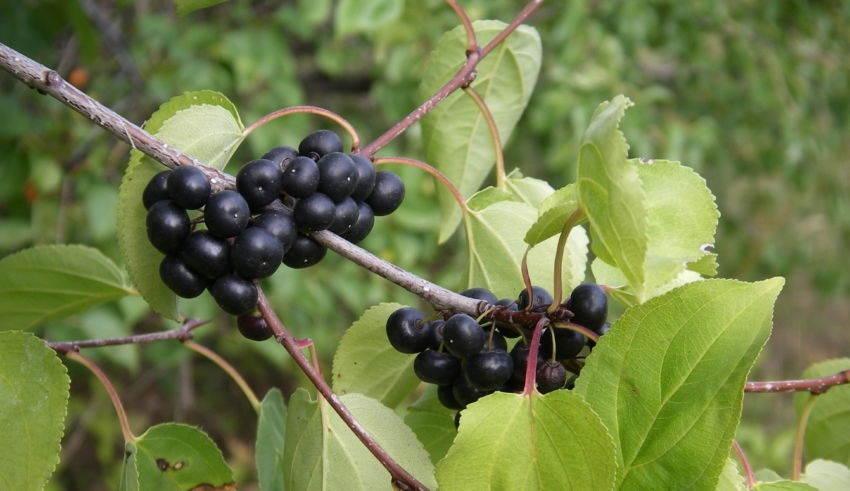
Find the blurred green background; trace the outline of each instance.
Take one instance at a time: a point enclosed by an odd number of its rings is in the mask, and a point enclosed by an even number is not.
[[[793,378],[814,361],[847,354],[850,343],[844,330],[850,322],[850,274],[845,258],[850,238],[850,143],[848,121],[850,110],[850,2],[730,1],[711,2],[547,2],[530,21],[541,33],[545,55],[536,93],[505,151],[507,165],[560,186],[572,181],[579,137],[597,104],[622,92],[636,102],[622,125],[634,156],[680,160],[700,171],[716,195],[722,218],[715,249],[720,255],[721,276],[753,280],[779,275],[789,279],[777,307],[774,335],[752,378]],[[232,1],[180,18],[170,1],[0,0],[0,41],[50,67],[133,122],[140,123],[171,96],[199,88],[221,91],[236,104],[246,125],[277,108],[300,104],[320,105],[344,115],[368,143],[418,104],[415,93],[425,61],[442,33],[458,24],[454,13],[441,0]],[[37,243],[89,243],[121,262],[114,235],[117,191],[129,148],[62,105],[1,74],[0,89],[0,255]],[[245,487],[251,489],[254,416],[246,400],[220,370],[174,343],[90,351],[109,372],[123,397],[136,432],[158,422],[176,420],[201,425],[221,445]],[[314,338],[328,368],[338,335],[368,306],[383,301],[418,302],[407,293],[331,255],[319,266],[306,271],[280,271],[267,288],[285,323],[299,336]],[[396,168],[407,183],[408,197],[398,213],[380,220],[363,246],[381,256],[452,289],[463,289],[465,256],[459,237],[440,247],[435,243],[439,217],[432,180],[411,168]],[[61,464],[53,489],[111,489],[119,474],[120,431],[104,391],[78,366],[70,365],[73,392]],[[208,298],[184,304],[186,314],[217,319],[214,325],[197,330],[199,340],[232,361],[260,394],[274,385],[288,390],[300,382],[282,350],[273,344],[244,342]],[[769,466],[786,473],[790,465],[789,434],[794,419],[787,396],[748,395],[740,439],[756,467]],[[168,327],[134,298],[41,328],[42,335],[55,340],[119,335]],[[298,115],[279,120],[252,134],[236,155],[233,168],[280,144],[294,145],[313,128],[334,127],[318,118]],[[511,19],[523,2],[500,0],[462,0],[471,18]],[[378,154],[422,158],[418,126]]]

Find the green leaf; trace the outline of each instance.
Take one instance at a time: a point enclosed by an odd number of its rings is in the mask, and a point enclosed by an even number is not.
[[[622,96],[617,96],[612,101],[602,103],[597,109],[583,137],[578,162],[576,187],[579,204],[586,214],[591,226],[591,247],[596,256],[609,264],[620,268],[638,298],[642,300],[646,274],[644,267],[648,243],[646,212],[646,199],[636,167],[627,160],[628,145],[618,127],[626,109],[633,104],[630,100]]]
[[[817,489],[806,483],[787,480],[781,480],[783,481],[767,482],[759,482],[756,486],[752,488],[755,491],[817,491]]]
[[[224,2],[228,0],[175,0],[176,9],[179,16],[185,15],[194,11],[213,6]]]
[[[649,489],[662,482],[669,489],[702,488],[714,487],[727,458],[739,420],[746,377],[770,332],[774,302],[783,283],[781,277],[754,283],[747,283],[730,280],[706,280],[687,284],[626,311],[599,342],[587,359],[575,389],[598,413],[613,436],[618,450],[618,487],[625,489]]]
[[[222,170],[243,138],[243,126],[234,105],[220,93],[209,91],[198,91],[183,94],[172,99],[161,106],[146,123],[145,129],[173,147],[216,169]],[[177,318],[176,296],[161,282],[158,272],[163,255],[150,244],[146,231],[146,211],[142,204],[141,196],[146,185],[155,174],[166,168],[137,150],[133,150],[119,190],[118,231],[118,242],[132,282],[154,311],[168,318]]]
[[[336,35],[341,37],[348,34],[360,32],[367,33],[377,31],[385,25],[398,19],[404,10],[404,2],[400,0],[340,0],[334,19],[334,23]]]
[[[738,466],[735,460],[731,458],[727,458],[723,470],[720,475],[715,491],[746,491],[746,481],[743,475],[739,471]]]
[[[297,490],[365,490],[388,489],[390,485],[390,474],[356,437],[324,400],[312,401],[305,389],[297,389],[291,396],[288,409],[284,464],[285,488]],[[359,394],[352,393],[341,396],[342,401],[358,421],[387,452],[403,467],[427,487],[435,489],[434,470],[426,452],[413,433],[395,413],[375,400]]]
[[[457,432],[454,421],[456,412],[445,408],[439,400],[437,396],[436,386],[428,384],[419,400],[408,408],[403,421],[410,427],[428,452],[432,463],[436,463],[445,456],[452,444]]]
[[[19,490],[43,489],[59,461],[60,443],[63,433],[69,395],[70,381],[65,367],[52,349],[48,348],[42,340],[30,334],[17,331],[0,332],[0,427],[0,489]]]
[[[569,184],[544,199],[538,208],[538,217],[526,234],[524,239],[527,244],[533,246],[553,236],[560,234],[568,218],[579,209],[576,197],[574,184]]]
[[[525,233],[537,218],[537,210],[528,204],[512,201],[500,201],[479,211],[466,213],[467,239],[470,253],[469,286],[488,288],[499,297],[513,298],[522,287],[521,261],[528,247],[524,240]],[[565,287],[569,291],[584,279],[587,257],[587,235],[583,228],[577,227],[572,230],[568,239],[562,274]],[[557,245],[557,237],[552,237],[536,246],[528,255],[529,274],[534,284],[552,288],[554,275],[553,260]]]
[[[367,310],[344,334],[334,357],[332,371],[333,389],[337,394],[360,393],[377,400],[388,407],[395,407],[421,383],[412,370],[415,356],[398,352],[390,345],[386,335],[386,322],[391,313],[404,306],[396,303],[383,303]]]
[[[233,475],[216,444],[202,431],[195,427],[176,423],[165,423],[151,427],[135,441],[127,445],[128,453],[126,466],[133,465],[135,469],[129,470],[125,469],[125,477],[137,476],[140,490],[171,491],[179,491],[196,488],[203,485],[217,489],[235,489]],[[131,479],[128,486],[132,488]]]
[[[825,459],[845,464],[850,463],[850,440],[846,437],[850,429],[850,385],[841,385],[831,388],[826,392],[818,396],[810,414],[805,437],[805,448],[807,459]],[[803,379],[816,378],[832,375],[850,369],[850,358],[842,358],[828,360],[812,365],[803,372]],[[795,404],[798,416],[807,400],[813,396],[808,393],[795,393]]]
[[[504,489],[509,490],[562,489],[612,489],[615,476],[615,451],[612,440],[599,418],[581,398],[569,391],[555,391],[542,396],[536,392],[530,396],[497,392],[470,405],[462,412],[459,431],[455,442],[444,459],[437,465],[437,478],[441,489],[448,490]]]
[[[33,247],[3,258],[0,263],[0,330],[13,329],[28,329],[52,320],[63,318],[102,303],[118,299],[135,293],[128,283],[122,271],[108,258],[96,249],[79,245],[48,245]]]
[[[260,490],[281,491],[285,489],[284,484],[285,478],[283,474],[287,413],[282,393],[276,388],[272,388],[264,397],[260,407],[255,448],[255,458]]]
[[[484,117],[470,98],[460,90],[445,99],[422,119],[423,139],[427,161],[444,173],[466,198],[476,192],[495,164],[495,149]],[[537,31],[528,26],[521,26],[489,54],[477,67],[477,76],[472,86],[484,100],[493,116],[502,142],[507,141],[527,104],[536,82],[541,60],[541,42]],[[425,67],[420,88],[421,98],[429,97],[436,92],[458,71],[465,61],[466,33],[460,25],[442,37]],[[440,234],[440,242],[448,240],[463,218],[450,192],[439,186],[438,196],[444,219]],[[487,20],[473,22],[479,44],[483,46],[507,26],[503,22]]]
[[[547,181],[529,177],[525,177],[517,168],[508,174],[504,184],[504,189],[514,196],[515,200],[523,202],[535,207],[539,206],[543,200],[552,194],[554,190]]]
[[[821,491],[845,491],[850,489],[850,470],[847,466],[831,461],[818,459],[808,463],[804,473],[801,477],[801,481],[808,484]]]

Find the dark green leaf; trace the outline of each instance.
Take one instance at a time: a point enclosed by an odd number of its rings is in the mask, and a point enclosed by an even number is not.
[[[60,443],[63,434],[70,386],[70,381],[66,369],[53,350],[47,347],[42,340],[30,334],[17,331],[0,332],[0,427],[0,489],[8,490],[28,490],[43,489],[59,461]]]
[[[344,36],[348,34],[360,32],[367,33],[380,29],[386,24],[394,21],[400,17],[404,8],[404,0],[340,0],[334,17],[335,31],[338,36]]]
[[[194,11],[213,6],[224,2],[228,0],[175,0],[176,10],[179,15],[185,15]]]
[[[3,258],[0,263],[0,329],[29,329],[50,320],[63,318],[102,303],[118,299],[135,293],[128,283],[122,271],[108,258],[96,249],[79,245],[52,245],[48,246],[37,246]]]
[[[287,413],[282,394],[279,389],[273,388],[267,393],[262,402],[260,408],[255,449],[255,458],[260,490],[277,491],[283,491],[285,479],[283,472]]]
[[[597,411],[614,438],[618,453],[618,486],[627,489],[653,488],[660,482],[668,489],[707,488],[715,485],[728,456],[740,417],[745,379],[771,330],[773,305],[783,283],[781,277],[755,283],[747,283],[730,280],[704,280],[687,284],[626,311],[599,342],[587,359],[575,389]]]
[[[841,385],[832,388],[817,397],[809,417],[809,421],[806,428],[805,444],[806,456],[810,459],[824,459],[846,464],[850,463],[850,440],[846,437],[850,429],[850,385]],[[817,378],[836,374],[850,368],[850,358],[842,358],[828,360],[812,365],[803,372],[803,378]],[[808,393],[800,392],[795,395],[795,406],[799,415],[806,401],[813,396]]]
[[[457,433],[455,426],[455,411],[447,409],[440,403],[436,393],[436,386],[429,384],[418,401],[408,408],[404,421],[414,432],[429,454],[432,463],[436,464],[448,451]]]

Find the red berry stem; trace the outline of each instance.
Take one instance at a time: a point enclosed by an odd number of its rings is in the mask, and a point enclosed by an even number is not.
[[[548,324],[548,319],[542,316],[534,328],[531,340],[527,362],[523,395],[529,396],[536,391],[536,372],[538,357],[540,342],[543,328]]]

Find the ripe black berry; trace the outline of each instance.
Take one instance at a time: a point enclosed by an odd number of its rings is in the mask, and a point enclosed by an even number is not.
[[[597,332],[606,321],[608,310],[607,296],[604,290],[598,285],[594,283],[582,283],[573,290],[565,305],[567,309],[573,312],[574,316],[570,321]]]
[[[185,210],[170,200],[165,200],[154,203],[149,210],[146,218],[147,234],[152,245],[160,251],[166,254],[178,253],[182,242],[190,234],[190,220]]]
[[[298,150],[301,155],[307,155],[314,153],[320,157],[333,152],[343,152],[343,144],[340,138],[335,132],[328,130],[319,130],[310,134],[301,141],[299,145]]]
[[[372,162],[367,158],[359,154],[348,154],[355,165],[357,176],[357,183],[351,195],[351,197],[358,201],[363,201],[370,195],[374,187],[376,171]]]
[[[250,212],[249,205],[241,195],[235,191],[226,190],[214,194],[210,197],[204,211],[204,217],[208,230],[214,235],[221,238],[227,238],[237,236],[246,226],[250,218]]]
[[[424,382],[439,385],[445,385],[452,384],[454,380],[460,372],[461,365],[459,360],[448,353],[427,349],[421,352],[415,357],[413,369],[418,378]]]
[[[464,406],[459,403],[455,398],[453,392],[453,384],[451,385],[442,385],[437,388],[437,393],[438,399],[443,406],[449,409],[457,410],[461,410]]]
[[[148,210],[156,202],[170,199],[167,184],[168,177],[172,171],[168,170],[158,172],[148,183],[143,192],[142,199],[144,207]]]
[[[335,205],[332,199],[322,193],[317,192],[307,197],[300,199],[295,206],[293,216],[298,229],[307,232],[323,230],[328,228],[334,220]]]
[[[279,166],[270,160],[258,159],[248,163],[240,169],[236,176],[236,187],[238,191],[245,199],[252,210],[259,210],[273,201],[277,198],[281,190],[282,173]]]
[[[464,407],[493,392],[494,391],[481,390],[472,385],[465,375],[462,374],[456,378],[452,386],[452,393],[458,404]]]
[[[536,377],[537,387],[538,391],[544,394],[559,389],[563,388],[566,383],[567,377],[567,369],[559,362],[547,361],[537,369]]]
[[[383,216],[388,215],[397,209],[403,201],[405,193],[404,185],[399,176],[393,172],[387,171],[380,171],[376,173],[374,187],[372,193],[367,197],[366,201],[370,206],[376,216]]]
[[[289,161],[297,157],[298,153],[296,149],[286,146],[279,146],[273,148],[264,154],[260,159],[270,160],[279,166],[281,170],[287,166]]]
[[[443,329],[443,341],[444,345],[449,352],[459,358],[465,359],[479,352],[483,349],[486,339],[486,335],[484,331],[476,320],[467,314],[460,313],[453,316],[447,321]]]
[[[174,202],[185,209],[198,209],[205,205],[211,193],[211,185],[208,178],[200,169],[190,166],[181,166],[171,172],[167,179],[169,195]]]
[[[511,357],[505,350],[493,350],[489,351],[483,351],[470,357],[466,362],[464,366],[464,371],[469,382],[476,388],[480,390],[494,390],[504,385],[510,378],[513,372],[513,362]]]
[[[201,275],[212,280],[230,271],[230,247],[226,240],[216,237],[204,230],[200,230],[191,233],[183,242],[181,249],[181,258],[188,266]]]
[[[564,328],[554,328],[550,327],[549,329],[553,329],[555,346],[555,353],[554,358],[560,360],[573,358],[580,353],[586,342],[586,338],[579,332]],[[547,331],[542,333],[540,352],[541,356],[547,358],[551,358],[553,353],[552,334]]]
[[[347,232],[340,234],[343,238],[353,243],[357,243],[366,238],[371,231],[374,225],[374,220],[375,216],[371,208],[368,204],[361,202],[358,206],[358,217],[354,223]]]
[[[333,221],[328,228],[331,232],[338,234],[343,234],[349,231],[359,217],[359,207],[356,201],[349,197],[335,204]]]
[[[262,341],[268,339],[273,335],[273,331],[272,331],[263,317],[254,315],[246,314],[247,315],[242,315],[237,318],[237,326],[240,332],[245,338],[256,341]]]
[[[289,250],[297,237],[297,229],[294,220],[290,214],[281,211],[273,210],[267,210],[260,214],[253,222],[253,227],[263,228],[277,238],[281,244],[285,252]]]
[[[467,297],[487,302],[489,304],[496,304],[498,300],[496,296],[492,292],[485,288],[471,288],[461,292],[460,295]]]
[[[443,330],[445,325],[445,321],[441,319],[437,319],[429,322],[428,330],[431,332],[431,340],[429,346],[432,350],[440,350],[443,340]]]
[[[549,306],[553,301],[551,294],[544,288],[537,286],[532,286],[532,294],[533,302],[529,302],[528,292],[525,288],[519,292],[517,303],[519,310],[540,310]]]
[[[193,298],[198,296],[203,292],[206,287],[206,283],[203,277],[190,269],[181,259],[175,256],[168,255],[161,261],[159,269],[160,277],[164,284],[170,288],[177,295],[184,298]]]
[[[512,349],[510,353],[513,362],[514,370],[513,377],[518,380],[524,380],[530,351],[529,346],[519,341]],[[538,353],[537,363],[536,366],[538,367],[542,365],[542,360]]]
[[[233,275],[228,274],[218,278],[212,285],[209,290],[219,306],[225,311],[233,315],[241,315],[249,313],[254,309],[258,299],[258,292],[257,288],[250,280],[246,280]]]
[[[495,323],[497,331],[500,333],[506,338],[515,338],[521,336],[523,333],[523,329],[519,326],[507,322],[497,321]],[[504,308],[504,310],[514,312],[519,310],[516,299],[501,299],[494,303]]]
[[[319,244],[309,237],[304,235],[298,234],[291,247],[284,255],[282,263],[289,267],[297,269],[304,268],[314,265],[323,259],[327,251],[325,247]]]
[[[284,254],[282,245],[276,238],[264,229],[256,227],[249,227],[238,235],[232,245],[230,257],[235,273],[245,279],[256,279],[265,278],[273,274],[281,264]]]
[[[389,342],[397,351],[404,353],[418,353],[423,351],[429,346],[431,339],[431,334],[428,328],[429,326],[424,322],[425,314],[421,311],[414,308],[407,307],[394,311],[388,318],[386,324],[386,331]]]
[[[290,160],[282,176],[282,189],[289,195],[296,198],[304,198],[314,193],[318,188],[320,176],[319,169],[315,161],[307,157],[300,156]]]
[[[350,196],[357,184],[357,170],[354,163],[351,158],[344,154],[339,152],[333,152],[324,155],[316,162],[319,168],[320,176],[318,191],[324,193],[336,202],[338,202]]]

